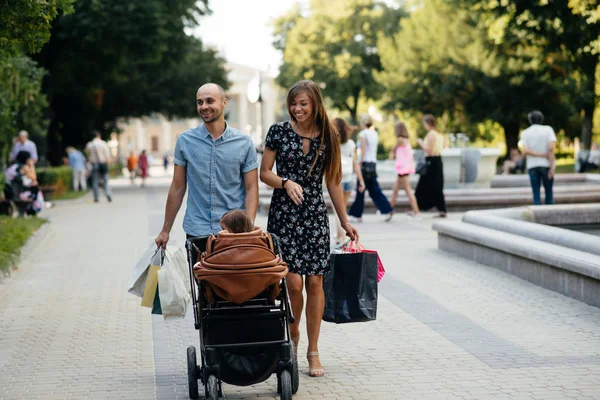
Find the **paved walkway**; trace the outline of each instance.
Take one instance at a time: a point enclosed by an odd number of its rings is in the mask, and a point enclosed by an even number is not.
[[[365,246],[379,250],[388,272],[381,284],[377,322],[341,326],[323,324],[321,350],[326,377],[318,379],[308,378],[306,357],[300,357],[301,383],[296,399],[600,399],[600,310],[533,285],[496,270],[438,251],[430,217],[416,222],[398,216],[387,225],[377,215],[369,215],[359,227]],[[47,213],[52,221],[45,234],[35,238],[36,246],[23,260],[18,271],[0,285],[0,399],[187,399],[185,348],[191,344],[198,346],[198,337],[188,312],[188,319],[167,323],[139,305],[139,299],[126,292],[132,266],[160,229],[167,188],[159,178],[143,189],[116,184],[113,203],[94,204],[89,196],[76,203],[60,203]],[[276,399],[274,377],[264,383],[249,387],[223,387],[227,399]],[[183,245],[180,217],[173,232],[171,245]],[[305,336],[301,337],[300,354],[306,354]]]

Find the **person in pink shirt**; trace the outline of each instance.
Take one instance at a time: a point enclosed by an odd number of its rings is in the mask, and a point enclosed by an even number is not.
[[[419,217],[420,213],[418,205],[410,184],[409,175],[415,173],[415,165],[408,133],[405,124],[401,122],[397,122],[395,126],[395,133],[397,137],[397,142],[390,154],[390,158],[395,157],[395,170],[398,176],[393,191],[391,202],[393,208],[396,202],[399,190],[402,188],[405,192],[409,200],[412,211],[407,214],[413,217]]]

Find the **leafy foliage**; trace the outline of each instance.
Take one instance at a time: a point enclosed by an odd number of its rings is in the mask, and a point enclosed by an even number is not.
[[[526,112],[534,108],[539,108],[550,116],[550,121],[562,127],[568,126],[568,117],[572,111],[565,100],[569,91],[569,81],[565,80],[560,88],[551,77],[555,72],[546,61],[538,47],[519,44],[517,40],[506,40],[499,42],[494,40],[495,31],[502,28],[503,20],[495,18],[480,19],[478,15],[456,7],[444,0],[430,0],[423,3],[403,24],[403,29],[391,38],[380,35],[378,45],[384,70],[376,75],[377,80],[386,87],[387,109],[402,109],[447,116],[446,130],[468,132],[474,139],[479,133],[476,123],[492,120],[504,126],[507,147],[516,147],[519,129],[525,121]]]
[[[503,23],[498,32],[498,41],[517,42],[522,45],[538,47],[548,66],[563,73],[553,76],[560,86],[566,75],[572,80],[577,96],[571,96],[571,103],[583,116],[581,123],[583,143],[588,146],[591,139],[591,132],[593,124],[593,114],[597,100],[596,87],[596,73],[599,64],[600,44],[600,11],[597,1],[589,0],[564,0],[542,1],[517,0],[509,1],[469,0],[452,0],[456,7],[464,7],[484,18],[491,16],[501,19]]]
[[[44,90],[49,97],[53,117],[48,132],[48,150],[51,162],[57,165],[66,145],[81,147],[91,138],[91,131],[96,129],[106,134],[116,130],[117,119],[160,113],[170,116],[185,117],[195,115],[194,94],[198,86],[210,80],[226,86],[226,72],[223,66],[224,61],[217,56],[214,51],[205,49],[200,40],[186,35],[185,29],[197,25],[198,17],[209,12],[207,1],[183,0],[132,0],[125,2],[118,0],[80,0],[73,14],[60,17],[55,24],[51,40],[36,58],[50,73],[45,81]]]
[[[39,51],[46,42],[50,39],[51,23],[60,12],[67,14],[73,12],[73,4],[76,0],[48,0],[42,1],[20,0],[5,0],[0,3],[0,60],[13,56],[18,56],[23,50],[27,53],[34,53]]]
[[[371,0],[331,0],[326,2],[314,0],[310,2],[310,14],[303,16],[298,6],[275,21],[275,37],[274,46],[283,51],[283,64],[276,82],[284,87],[289,87],[301,79],[311,79],[319,83],[325,96],[331,100],[333,106],[341,110],[349,111],[352,119],[356,121],[359,97],[378,98],[384,89],[373,77],[373,71],[380,71],[382,67],[377,46],[377,37],[379,33],[390,35],[399,27],[398,21],[406,14],[400,6],[393,8],[382,2]]]
[[[10,149],[11,140],[16,134],[17,129],[27,129],[39,135],[43,130],[43,116],[44,110],[48,103],[45,96],[41,92],[42,81],[45,71],[37,66],[29,57],[22,55],[0,61],[0,149],[2,156],[2,160],[6,160],[7,153]]]

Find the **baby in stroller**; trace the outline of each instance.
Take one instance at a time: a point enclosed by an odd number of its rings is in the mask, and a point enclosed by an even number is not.
[[[286,264],[276,250],[276,243],[271,235],[263,232],[261,228],[255,227],[249,217],[241,210],[233,210],[223,215],[220,222],[223,229],[216,238],[213,234],[208,238],[205,251],[200,254],[199,260],[193,267],[194,276],[199,281],[204,283],[204,295],[211,304],[215,304],[218,298],[236,304],[241,304],[266,291],[270,301],[274,301],[279,292],[279,282],[287,275],[288,269]]]
[[[244,211],[240,210],[233,210],[228,212],[223,215],[220,221],[221,228],[226,232],[235,234],[252,232],[255,228],[252,221]]]
[[[241,210],[234,210],[225,214],[220,221],[222,231],[216,236],[188,239],[188,249],[194,248],[197,253],[189,251],[188,256],[197,287],[192,289],[192,301],[194,308],[196,327],[200,332],[201,365],[197,367],[196,350],[192,345],[188,349],[188,381],[191,398],[198,398],[198,378],[204,383],[206,398],[217,399],[221,393],[221,382],[242,386],[251,385],[268,379],[273,373],[277,374],[277,390],[282,399],[290,399],[298,389],[299,382],[297,361],[289,334],[289,320],[293,319],[285,280],[288,270],[287,265],[281,258],[276,238],[254,226],[252,220]],[[195,240],[201,245],[201,239],[206,240],[206,249],[201,253],[195,244]]]

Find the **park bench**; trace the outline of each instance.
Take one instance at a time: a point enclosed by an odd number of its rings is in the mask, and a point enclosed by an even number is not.
[[[56,191],[57,187],[54,185],[43,185],[45,186],[40,186],[39,189],[42,193],[45,201],[50,201],[51,199],[52,194]]]
[[[0,215],[4,215],[13,217],[15,214],[21,217],[25,216],[27,208],[32,204],[32,200],[8,200],[4,199],[0,201]]]

